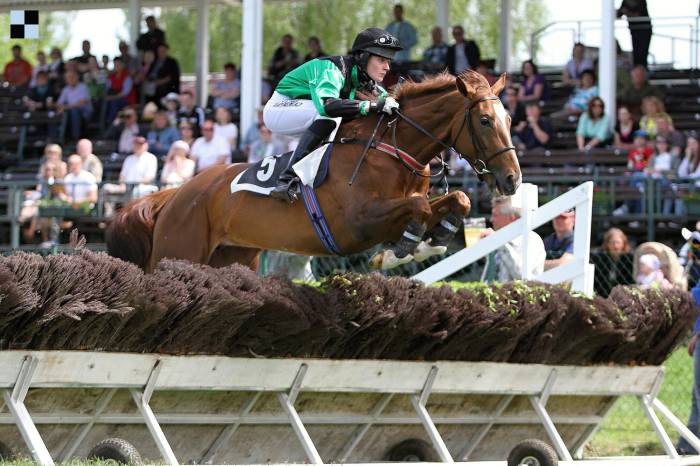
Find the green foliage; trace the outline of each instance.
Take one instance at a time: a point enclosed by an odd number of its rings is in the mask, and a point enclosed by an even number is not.
[[[305,0],[307,1],[264,2],[263,63],[264,68],[284,34],[289,33],[295,36],[295,46],[302,57],[307,53],[306,42],[309,36],[316,35],[321,39],[323,49],[330,54],[343,54],[347,52],[356,33],[366,27],[385,27],[392,19],[392,3],[385,0]],[[450,25],[462,24],[468,37],[474,39],[480,47],[484,58],[495,58],[498,54],[500,29],[497,3],[492,0],[451,0],[450,5]],[[212,5],[210,12],[210,70],[215,72],[222,71],[224,62],[231,61],[240,64],[242,43],[242,8],[241,4],[225,5]],[[167,32],[168,41],[184,72],[194,72],[195,57],[196,13],[188,8],[170,8],[163,10],[159,21]],[[513,52],[520,58],[529,58],[529,35],[546,22],[546,10],[542,0],[514,0],[512,16],[513,32]],[[418,32],[418,44],[413,50],[413,59],[420,59],[423,50],[431,45],[430,29],[436,24],[435,3],[416,0],[404,0],[405,18],[413,23]],[[451,42],[451,37],[444,37],[446,42]]]
[[[36,64],[36,55],[38,51],[43,51],[48,55],[51,48],[56,47],[63,50],[67,47],[70,37],[70,26],[75,16],[75,13],[53,12],[45,12],[40,12],[39,39],[35,40],[26,39],[22,40],[10,39],[9,26],[9,13],[4,14],[0,14],[0,68],[11,59],[11,47],[15,44],[19,44],[22,48],[24,58],[28,60],[31,64]]]

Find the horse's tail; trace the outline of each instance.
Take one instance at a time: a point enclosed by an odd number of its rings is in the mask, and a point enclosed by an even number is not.
[[[154,193],[139,199],[133,200],[115,214],[106,232],[106,242],[108,253],[113,256],[135,264],[144,269],[148,264],[151,254],[153,239],[153,232],[158,215],[162,209],[172,197],[177,188],[173,188]]]

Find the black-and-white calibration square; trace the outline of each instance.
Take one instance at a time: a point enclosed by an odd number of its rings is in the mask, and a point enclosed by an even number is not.
[[[12,10],[10,13],[10,39],[38,39],[39,35],[39,12],[36,10]]]

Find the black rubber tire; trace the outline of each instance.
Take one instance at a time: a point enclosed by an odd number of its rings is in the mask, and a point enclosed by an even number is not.
[[[140,454],[133,445],[125,440],[118,438],[109,438],[100,442],[88,452],[87,459],[93,459],[112,460],[122,464],[128,464],[139,465],[143,464]]]
[[[0,441],[0,461],[11,461],[15,459],[16,455],[14,451],[7,445],[3,442]]]
[[[519,466],[523,465],[532,466],[558,466],[558,456],[555,450],[549,444],[538,439],[528,439],[521,442],[514,447],[509,454],[507,462],[508,466]]]
[[[387,461],[410,462],[438,462],[440,461],[439,457],[434,450],[431,445],[424,441],[419,439],[407,439],[391,447],[387,452],[384,459]]]

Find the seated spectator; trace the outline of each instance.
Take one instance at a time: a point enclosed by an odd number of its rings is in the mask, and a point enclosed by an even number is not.
[[[104,190],[106,193],[113,194],[125,193],[131,191],[132,197],[140,197],[158,190],[153,184],[156,178],[158,164],[157,159],[152,153],[148,152],[148,142],[143,136],[138,136],[133,139],[133,153],[127,157],[124,161],[120,172],[118,185],[110,184],[104,184]]]
[[[174,127],[177,127],[178,123],[177,113],[179,108],[179,98],[178,94],[174,93],[169,93],[162,99],[161,103],[165,110],[168,120],[169,124]]]
[[[562,77],[562,82],[569,85],[580,86],[581,84],[581,79],[585,70],[594,70],[594,65],[592,61],[584,56],[585,52],[585,46],[579,42],[574,45],[572,52],[572,58],[568,61],[563,70]]]
[[[214,98],[213,108],[225,107],[233,114],[238,113],[239,109],[240,90],[241,84],[237,76],[236,65],[230,62],[224,65],[225,78],[213,84],[210,93]]]
[[[242,146],[244,154],[249,158],[250,153],[252,144],[259,140],[261,136],[260,133],[260,128],[264,126],[263,113],[263,108],[258,106],[257,113],[257,123],[250,125],[244,136],[242,140]]]
[[[180,135],[180,139],[186,142],[190,148],[191,148],[194,143],[196,139],[194,136],[194,129],[191,123],[187,122],[182,122],[178,127]]]
[[[639,259],[639,273],[636,278],[636,283],[642,288],[648,288],[671,289],[672,285],[664,276],[659,258],[655,255],[651,254],[642,254]]]
[[[512,86],[510,86],[505,89],[505,97],[504,106],[511,118],[511,133],[515,132],[516,127],[526,120],[525,109],[525,105],[518,100],[518,90]]]
[[[136,43],[137,49],[142,52],[151,51],[155,52],[160,45],[165,43],[165,34],[163,30],[158,27],[155,17],[151,15],[145,18],[145,22],[147,27],[147,31],[139,36]]]
[[[148,143],[152,153],[159,157],[168,154],[171,145],[180,138],[178,131],[173,127],[169,125],[166,112],[160,109],[155,115],[152,125],[152,127],[147,136]]]
[[[638,110],[641,105],[643,97],[654,96],[661,100],[664,98],[663,92],[658,88],[650,84],[647,80],[647,75],[646,68],[641,65],[636,65],[630,72],[631,83],[618,94],[618,100],[627,105],[632,111]]]
[[[589,101],[587,111],[580,116],[576,132],[578,149],[582,151],[589,151],[590,149],[603,146],[609,142],[611,138],[609,127],[609,122],[608,115],[605,114],[604,101],[599,97],[594,97]]]
[[[423,69],[428,73],[437,73],[446,69],[447,65],[447,61],[448,45],[443,41],[442,30],[439,26],[436,26],[431,29],[432,44],[424,51],[422,63]]]
[[[83,169],[82,158],[77,154],[73,154],[68,159],[69,172],[64,179],[64,187],[66,194],[66,199],[70,204],[77,204],[88,203],[93,205],[97,202],[98,196],[98,187],[95,177],[89,172]]]
[[[49,83],[48,73],[45,71],[40,71],[36,77],[35,84],[30,87],[29,94],[22,100],[26,108],[31,111],[46,110],[53,105],[53,101],[57,97]]]
[[[594,284],[596,294],[607,297],[612,289],[618,285],[623,285],[634,284],[633,269],[633,257],[628,239],[624,232],[618,228],[610,228],[605,232],[602,245],[597,253],[591,256],[592,261],[595,266],[595,277]]]
[[[579,115],[587,110],[589,101],[594,97],[598,97],[599,93],[594,72],[591,70],[584,70],[580,76],[580,84],[576,87],[565,105],[564,109],[553,114],[552,117],[560,117],[572,115]]]
[[[155,101],[156,86],[154,80],[149,79],[149,72],[155,60],[155,52],[148,50],[143,53],[143,55],[140,66],[134,78],[134,82],[137,88],[142,102],[151,102]]]
[[[66,114],[70,130],[70,134],[73,140],[79,139],[82,133],[83,127],[83,121],[89,119],[92,114],[93,109],[88,90],[84,83],[79,81],[79,77],[77,72],[73,70],[68,70],[65,75],[66,85],[63,89],[57,101],[57,112]]]
[[[523,278],[523,236],[518,236],[488,255],[485,267],[480,280],[487,283],[498,282],[502,283]],[[521,208],[514,205],[512,198],[517,196],[502,196],[492,198],[491,222],[494,228],[485,229],[480,236],[485,237],[518,220],[521,216]],[[528,260],[527,269],[531,277],[543,273],[546,253],[543,242],[539,235],[534,231],[530,231],[528,239]]]
[[[621,149],[628,150],[633,147],[634,133],[640,129],[638,124],[627,107],[625,106],[618,107],[618,116],[614,130],[614,147]]]
[[[271,131],[263,124],[258,128],[259,132],[259,138],[254,141],[250,146],[249,152],[247,156],[247,163],[255,163],[266,157],[283,153],[284,151],[275,140]]]
[[[685,178],[700,179],[700,147],[697,136],[693,135],[688,135],[686,143],[685,155],[678,168],[678,176],[681,178]],[[696,187],[700,187],[700,180],[695,183]]]
[[[549,141],[553,133],[553,128],[547,119],[541,116],[541,111],[539,106],[536,102],[532,102],[526,105],[526,120],[519,123],[516,130],[513,142],[520,151],[525,150],[531,150],[545,147]]]
[[[42,246],[50,246],[49,240],[49,236],[51,228],[51,222],[46,218],[41,218],[37,217],[40,203],[44,200],[66,199],[63,182],[61,182],[65,173],[59,173],[60,168],[54,162],[47,162],[42,164],[39,179],[39,183],[36,187],[36,191],[32,192],[26,192],[27,198],[21,211],[19,216],[19,220],[22,224],[27,220],[31,220],[29,226],[23,231],[26,243],[32,243],[37,230],[41,233]]]
[[[67,172],[67,165],[62,158],[62,148],[57,144],[47,144],[44,149],[44,155],[40,160],[40,168],[37,176],[40,177],[44,170],[43,166],[49,163],[53,164],[55,171],[54,176],[59,179],[63,179]]]
[[[523,77],[523,79],[520,85],[518,97],[521,102],[525,103],[534,102],[538,102],[542,100],[546,100],[546,87],[547,85],[544,76],[538,73],[538,69],[532,60],[527,60],[522,63],[521,70]]]
[[[328,56],[326,52],[322,50],[322,48],[319,37],[314,36],[310,36],[307,41],[307,45],[309,52],[304,59],[304,63],[317,58]]]
[[[49,82],[54,93],[59,94],[61,89],[64,87],[64,77],[65,69],[61,50],[55,47],[51,49],[50,55],[51,61],[48,66],[48,72]]]
[[[223,107],[216,108],[215,114],[214,137],[221,137],[227,142],[231,151],[235,150],[237,147],[238,130],[235,124],[231,122],[231,115],[227,108]]]
[[[137,99],[136,90],[133,84],[133,81],[123,61],[120,57],[115,57],[113,61],[114,67],[113,71],[109,74],[107,84],[107,97],[106,95],[107,107],[106,118],[108,122],[113,121],[119,111],[123,108],[130,105],[133,106],[137,104]]]
[[[646,170],[648,174],[654,178],[666,178],[672,174],[677,163],[673,153],[671,152],[669,142],[664,136],[658,135],[657,136],[654,142],[654,153]]]
[[[648,143],[648,134],[642,130],[638,130],[634,133],[633,146],[628,153],[628,161],[627,168],[628,170],[640,173],[644,172],[647,168],[650,160],[653,154],[653,150]]]
[[[82,169],[92,174],[97,182],[102,182],[103,168],[102,163],[98,157],[93,152],[93,143],[88,139],[82,139],[77,142],[76,149],[77,154],[82,158]]]
[[[8,82],[11,86],[24,87],[28,86],[32,77],[32,67],[30,63],[22,57],[22,47],[16,44],[11,47],[13,59],[5,65],[3,73],[3,79]]]
[[[200,107],[195,105],[195,100],[191,91],[185,91],[180,94],[180,107],[177,114],[178,125],[185,121],[190,123],[194,131],[194,136],[199,137],[201,133],[200,128],[205,119],[205,111]]]
[[[670,151],[678,161],[680,159],[685,147],[685,136],[679,131],[674,128],[672,124],[670,124],[668,120],[662,116],[657,116],[656,121],[657,137],[662,136],[669,142]]]
[[[88,59],[87,70],[82,76],[82,81],[84,82],[88,89],[93,105],[99,108],[99,106],[106,93],[108,78],[106,70],[100,67],[96,57],[92,56]]]
[[[129,45],[124,41],[120,41],[118,46],[120,53],[119,58],[120,58],[130,77],[134,78],[138,72],[141,66],[141,62],[138,57],[131,54],[129,49]]]
[[[218,138],[214,137],[214,122],[210,120],[206,120],[202,126],[202,132],[203,136],[196,139],[191,149],[191,156],[195,161],[197,165],[196,173],[199,173],[209,167],[218,164],[223,164],[230,160],[230,153],[228,143],[222,138]]]
[[[38,72],[45,72],[48,79],[49,66],[46,55],[43,51],[38,51],[36,55],[37,60],[37,64],[33,67],[32,72],[32,77],[28,86],[32,87],[36,86],[36,80]]]
[[[121,111],[108,129],[105,135],[107,139],[114,137],[118,134],[118,142],[117,151],[121,154],[128,154],[132,152],[134,145],[133,141],[140,131],[136,111],[132,108],[126,108]]]
[[[152,101],[158,102],[170,92],[179,92],[180,86],[180,69],[177,60],[169,56],[169,46],[165,43],[158,46],[155,59],[148,71],[147,80],[153,83],[155,87],[155,92],[152,97]]]
[[[458,75],[467,69],[473,69],[481,60],[480,51],[478,46],[474,40],[466,40],[464,36],[464,28],[460,25],[455,25],[452,29],[452,33],[455,43],[448,47],[446,61],[449,72],[454,75]]]
[[[668,124],[672,126],[672,118],[666,113],[664,103],[655,96],[647,96],[642,99],[642,111],[643,115],[640,120],[640,129],[646,131],[650,138],[655,139],[657,132],[657,119],[662,119],[666,120]]]
[[[575,213],[572,211],[562,213],[556,217],[552,221],[554,232],[548,236],[543,241],[547,257],[544,268],[548,270],[573,261],[574,260],[573,249]]]
[[[162,170],[160,179],[162,185],[161,189],[180,186],[194,176],[195,170],[195,162],[188,157],[190,149],[189,145],[182,140],[178,140],[171,145]]]

